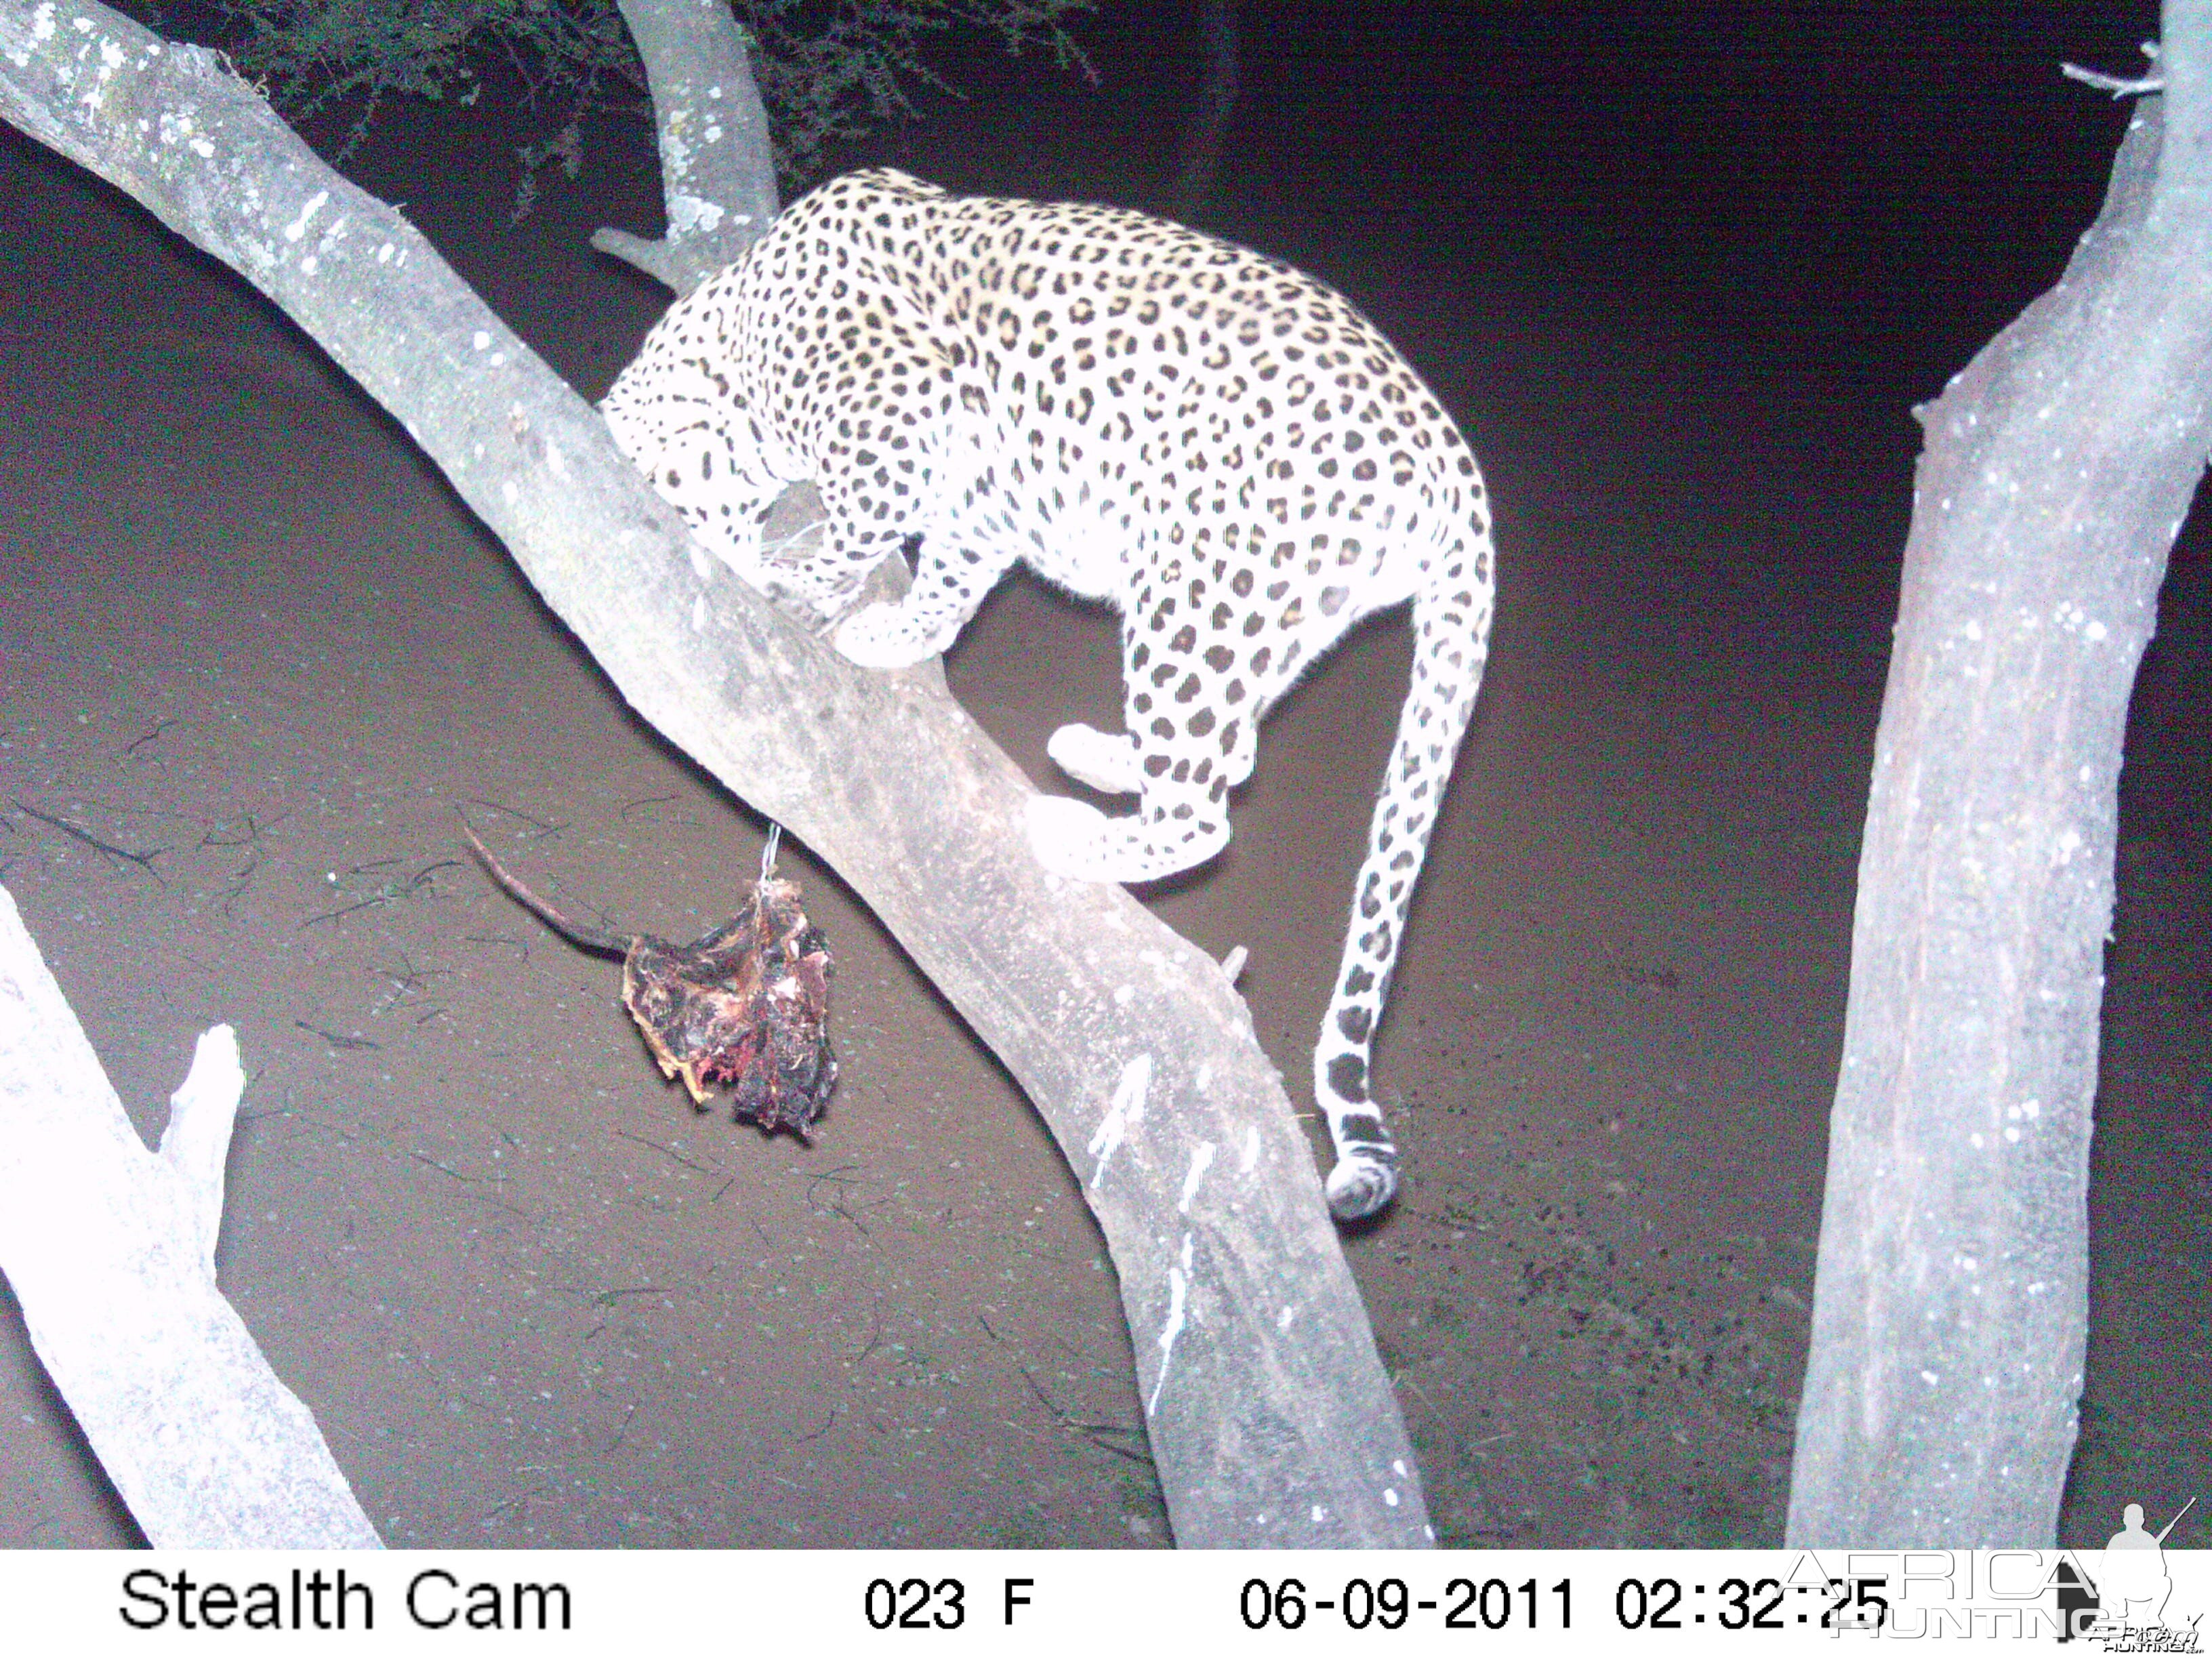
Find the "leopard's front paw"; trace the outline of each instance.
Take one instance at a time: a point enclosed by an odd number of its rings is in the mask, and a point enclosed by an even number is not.
[[[874,669],[893,669],[908,666],[940,653],[951,641],[933,638],[922,631],[902,605],[881,603],[865,606],[843,623],[835,634],[835,644],[841,654],[859,665]]]

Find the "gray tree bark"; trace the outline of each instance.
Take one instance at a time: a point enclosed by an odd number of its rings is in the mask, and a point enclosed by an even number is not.
[[[222,1025],[204,1035],[156,1154],[144,1146],[4,889],[0,889],[0,1266],[19,1300],[33,1346],[147,1540],[161,1549],[380,1547],[380,1544],[307,1407],[276,1375],[216,1284],[215,1257],[222,1203],[224,1164],[243,1080],[234,1034]]]
[[[2112,914],[2118,785],[2126,707],[2166,561],[2212,442],[2212,3],[2179,0],[2165,9],[2165,96],[2142,101],[2117,159],[2105,205],[2062,276],[1918,414],[1925,431],[1862,859],[1844,1049],[1833,1115],[1808,1372],[1800,1413],[1787,1538],[1793,1547],[2050,1547],[2075,1431],[2087,1328],[2087,1182],[2105,941]]]
[[[0,3],[0,115],[128,191],[179,233],[254,282],[404,424],[641,715],[755,807],[810,843],[856,890],[1024,1086],[1079,1176],[1118,1268],[1153,1454],[1177,1541],[1188,1547],[1419,1547],[1434,1541],[1405,1430],[1322,1200],[1310,1150],[1239,998],[1216,965],[1121,891],[1048,878],[1029,854],[1023,820],[1029,785],[927,674],[858,671],[723,574],[616,448],[603,422],[471,293],[405,221],[327,170],[212,53],[169,45],[88,0],[36,7]]]
[[[629,262],[683,296],[735,259],[767,229],[779,209],[768,121],[744,41],[726,0],[618,0],[618,6],[647,70],[655,116],[668,234],[655,242],[613,228],[601,228],[591,238],[593,247]]]

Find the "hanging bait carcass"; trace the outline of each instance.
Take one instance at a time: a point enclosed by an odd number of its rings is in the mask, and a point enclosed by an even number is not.
[[[755,888],[732,919],[689,945],[645,934],[618,937],[581,925],[562,915],[504,869],[465,822],[464,831],[479,861],[506,891],[556,933],[581,949],[623,960],[623,1000],[665,1076],[682,1079],[696,1108],[703,1111],[716,1091],[726,1091],[735,1119],[757,1122],[766,1133],[786,1127],[802,1136],[821,1115],[836,1082],[838,1068],[826,1031],[830,958],[821,931],[806,920],[798,885],[773,875],[781,830],[772,828]]]

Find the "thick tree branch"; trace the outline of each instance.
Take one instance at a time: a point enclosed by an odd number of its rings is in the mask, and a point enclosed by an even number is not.
[[[655,112],[668,231],[665,239],[653,242],[615,228],[601,228],[591,238],[593,247],[638,267],[683,296],[737,258],[768,228],[778,211],[770,137],[743,37],[732,21],[727,0],[618,0],[619,9],[646,67]]]
[[[615,447],[604,423],[489,313],[396,213],[326,171],[210,53],[169,46],[100,7],[0,5],[0,113],[130,191],[179,233],[240,270],[328,349],[429,453],[638,711],[734,790],[830,860],[1017,1075],[1079,1175],[1119,1269],[1154,1455],[1178,1540],[1187,1546],[1417,1546],[1431,1540],[1408,1442],[1321,1195],[1310,1149],[1236,994],[1214,964],[1120,892],[1049,878],[1030,856],[1022,823],[1026,781],[926,676],[866,674],[782,619],[707,558]]]
[[[1851,979],[1789,1525],[1793,1546],[1951,1547],[2051,1545],[2075,1433],[2087,1327],[2087,1178],[2105,939],[2111,920],[2118,766],[2128,700],[2172,538],[2187,511],[2212,435],[2212,151],[2205,141],[2206,5],[2167,7],[2165,97],[2138,104],[2102,210],[2063,275],[1926,408],[1898,628],[1877,743],[1855,923]]]
[[[140,1139],[4,889],[0,889],[0,1267],[15,1291],[33,1346],[137,1523],[158,1549],[380,1547],[380,1543],[307,1408],[276,1375],[216,1285],[215,1262],[225,1160],[243,1079],[231,1030],[219,1025],[203,1036],[156,1156]]]

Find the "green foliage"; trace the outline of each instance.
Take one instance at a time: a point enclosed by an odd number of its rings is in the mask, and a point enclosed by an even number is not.
[[[343,152],[357,145],[387,97],[396,94],[472,104],[483,90],[482,70],[498,63],[517,76],[531,103],[562,106],[558,129],[523,150],[525,206],[537,169],[556,159],[572,178],[578,168],[581,118],[599,111],[651,117],[644,72],[613,0],[209,0],[219,20],[216,33],[239,70],[289,117],[307,119],[339,105],[355,108]],[[1059,65],[1089,68],[1062,21],[1095,0],[731,0],[771,123],[779,169],[795,180],[811,174],[826,143],[860,135],[870,123],[915,113],[908,92],[921,86],[954,92],[923,58],[924,41],[961,25],[996,34],[1007,51],[1049,50]]]
[[[839,0],[838,3],[808,3],[806,0],[733,0],[734,9],[747,34],[756,76],[774,127],[780,168],[799,179],[811,172],[825,142],[860,136],[869,122],[915,115],[907,88],[922,84],[957,96],[957,89],[930,70],[921,52],[926,37],[962,26],[997,34],[1010,54],[1034,46],[1050,51],[1060,68],[1090,66],[1061,23],[1069,13],[1091,9],[1096,0]]]

